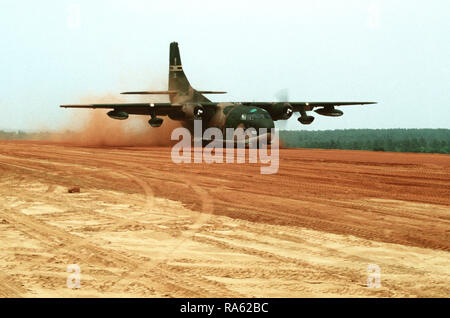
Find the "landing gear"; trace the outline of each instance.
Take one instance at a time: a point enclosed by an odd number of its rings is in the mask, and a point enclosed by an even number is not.
[[[300,108],[300,112],[299,110],[301,116],[298,119],[298,121],[302,124],[307,125],[311,124],[314,120],[314,117],[312,116],[308,116],[304,108]]]
[[[163,119],[159,118],[155,118],[157,117],[153,118],[148,121],[151,126],[155,128],[160,127],[162,125],[163,121]]]
[[[161,126],[163,122],[163,119],[159,118],[157,118],[155,113],[152,113],[151,115],[151,119],[147,122],[151,125],[149,126],[156,128]]]

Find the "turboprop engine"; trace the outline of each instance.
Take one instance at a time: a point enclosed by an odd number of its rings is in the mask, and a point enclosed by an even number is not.
[[[288,103],[277,103],[272,106],[272,107],[270,111],[271,116],[274,121],[279,120],[285,120],[289,119],[292,115],[294,111],[292,106]]]
[[[186,118],[201,119],[202,119],[206,118],[207,114],[206,110],[205,109],[202,105],[198,104],[185,104],[184,106],[183,104],[182,111],[185,113],[186,117]]]

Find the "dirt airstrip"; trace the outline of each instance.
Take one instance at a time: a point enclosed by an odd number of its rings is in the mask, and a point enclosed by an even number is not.
[[[450,155],[324,150],[280,150],[279,172],[272,175],[260,175],[260,164],[173,164],[169,148],[145,147],[78,147],[46,142],[0,141],[0,297],[7,297],[348,297],[448,297],[450,293]],[[67,267],[74,263],[81,269],[80,288],[67,288]],[[380,287],[367,287],[368,268],[372,263],[379,267]],[[80,187],[80,193],[67,193],[70,187]]]

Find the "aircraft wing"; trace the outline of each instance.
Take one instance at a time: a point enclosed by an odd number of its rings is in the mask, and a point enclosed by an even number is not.
[[[115,104],[98,104],[76,105],[61,105],[60,108],[70,108],[93,109],[113,109],[119,111],[123,111],[131,115],[151,115],[152,113],[158,116],[166,116],[170,114],[175,114],[181,112],[182,105],[169,103],[119,103]]]
[[[117,111],[123,111],[130,115],[150,115],[152,114],[157,116],[178,115],[184,115],[182,110],[183,104],[175,103],[117,103],[115,104],[96,104],[74,105],[62,105],[59,107],[66,108],[102,109],[113,109]],[[313,110],[316,107],[326,107],[343,106],[358,105],[377,104],[374,102],[289,102],[295,112],[301,112]],[[263,108],[270,112],[273,107],[280,104],[280,102],[236,102],[232,104],[239,104]],[[218,103],[210,102],[191,103],[193,104],[200,105],[206,108],[215,108]]]
[[[344,106],[365,105],[374,104],[378,104],[375,102],[288,102],[294,109],[294,111],[298,111],[303,110],[307,111],[312,110],[316,107],[325,107]],[[269,110],[272,106],[276,104],[280,104],[280,102],[242,102],[243,105],[259,107]]]
[[[60,105],[61,108],[68,108],[91,109],[113,109],[117,111],[123,111],[130,115],[149,115],[153,114],[157,116],[178,115],[183,115],[182,107],[186,104],[172,103],[117,103],[115,104],[95,104],[73,105]],[[186,103],[189,104],[202,105],[203,107],[211,109],[215,109],[218,103],[210,102],[202,103]]]

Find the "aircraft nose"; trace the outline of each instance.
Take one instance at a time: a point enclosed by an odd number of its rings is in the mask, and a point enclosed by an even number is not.
[[[266,128],[268,133],[270,133],[270,129],[274,128],[275,126],[273,120],[270,118],[263,118],[259,119],[256,119],[252,120],[251,125],[251,127],[255,128],[258,132],[259,135],[259,130],[262,128]]]
[[[253,137],[258,137],[258,141],[260,139],[259,138],[264,136],[265,140],[264,142],[269,144],[272,142],[272,138],[271,129],[276,127],[275,126],[273,120],[270,118],[266,118],[262,119],[255,119],[251,121],[251,123],[250,127],[254,128],[256,131],[256,136]]]

